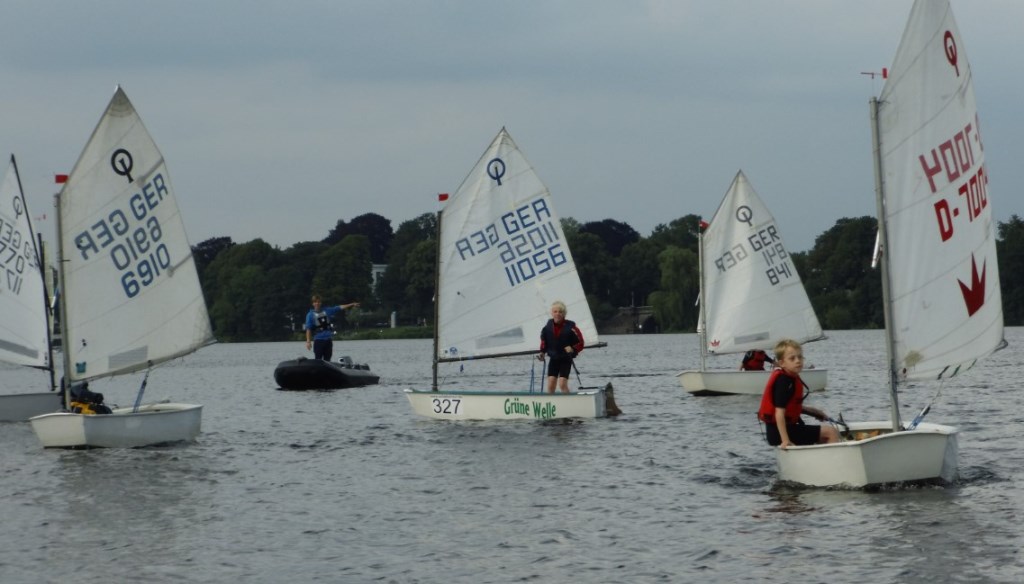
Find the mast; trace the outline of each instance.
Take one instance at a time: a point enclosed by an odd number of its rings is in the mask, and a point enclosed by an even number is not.
[[[438,377],[439,315],[439,282],[441,254],[441,235],[442,231],[441,226],[443,210],[439,210],[437,214],[435,274],[434,312],[433,333],[432,378],[432,391],[438,392]]]
[[[705,230],[701,226],[702,219],[698,221],[698,262],[699,284],[699,316],[698,333],[700,345],[701,371],[706,371],[707,347],[705,298],[705,278],[703,266],[704,261],[703,238],[705,234]]]
[[[55,369],[53,361],[52,318],[50,310],[50,306],[48,290],[46,280],[46,271],[45,254],[43,250],[43,242],[41,234],[37,234],[35,237],[37,248],[37,256],[40,267],[40,271],[43,282],[43,293],[46,319],[47,339],[47,352],[48,356],[47,361],[50,380],[50,391],[56,391]]]
[[[56,214],[58,260],[58,287],[60,291],[58,298],[58,307],[60,311],[60,324],[63,347],[62,354],[64,403],[70,408],[71,398],[70,392],[71,382],[71,339],[69,335],[66,305],[67,291],[64,272],[65,268],[65,252],[63,244],[61,198],[61,192],[54,195]]]
[[[881,147],[878,111],[880,102],[873,96],[870,101],[870,112],[872,139],[879,245],[881,253],[881,266],[884,320],[886,335],[886,351],[888,367],[888,382],[891,406],[891,415],[894,433],[900,431],[901,423],[899,411],[897,374],[894,333],[894,324],[888,242],[886,220]]]

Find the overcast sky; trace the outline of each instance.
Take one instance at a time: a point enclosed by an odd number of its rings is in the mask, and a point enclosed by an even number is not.
[[[882,81],[862,74],[890,66],[912,0],[683,0],[641,1],[337,0],[270,2],[255,0],[7,0],[0,25],[0,154],[15,153],[30,206],[44,234],[53,232],[53,174],[70,171],[118,83],[125,89],[165,157],[192,244],[220,235],[240,243],[260,238],[280,248],[325,237],[337,221],[372,212],[391,220],[392,226],[438,208],[436,193],[453,192],[503,125],[550,188],[559,215],[583,222],[614,218],[647,236],[656,225],[689,214],[712,216],[737,170],[742,169],[775,216],[790,251],[804,251],[839,218],[875,215],[867,100],[880,91]],[[997,220],[1024,213],[1024,127],[1023,0],[954,0],[953,6],[974,75],[990,179],[989,193]]]

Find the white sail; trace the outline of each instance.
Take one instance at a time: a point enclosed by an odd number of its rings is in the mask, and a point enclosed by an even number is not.
[[[709,353],[724,354],[771,348],[779,339],[790,338],[803,342],[824,338],[821,327],[773,217],[750,184],[741,170],[736,176],[718,209],[704,232],[701,262],[707,349]]]
[[[69,379],[79,380],[135,371],[189,353],[214,340],[196,270],[168,172],[162,156],[124,92],[118,88],[59,195],[59,214],[64,304],[64,346],[70,366]]]
[[[792,447],[778,450],[779,479],[817,486],[862,486],[925,480],[953,481],[957,476],[958,432],[956,427],[920,421],[930,406],[908,424],[902,424],[897,390],[900,380],[948,378],[1005,344],[992,215],[987,194],[987,179],[971,76],[962,41],[947,0],[916,0],[882,95],[871,102],[879,240],[886,325],[890,419],[847,424],[847,435],[840,443]]]
[[[47,307],[42,268],[29,212],[26,206],[15,162],[12,155],[10,165],[0,185],[0,316],[0,360],[13,364],[45,368],[49,366]]]
[[[995,241],[996,228],[987,191],[987,173],[971,72],[963,43],[947,0],[916,1],[878,103],[878,127],[886,240],[882,252],[890,270],[892,334],[896,375],[909,379],[932,379],[953,376],[1003,344],[1003,319]]]
[[[504,127],[447,203],[441,215],[438,277],[437,356],[439,360],[471,358],[538,351],[540,329],[548,321],[551,303],[559,299],[568,306],[567,318],[576,322],[589,346],[597,342],[597,331],[549,192]]]

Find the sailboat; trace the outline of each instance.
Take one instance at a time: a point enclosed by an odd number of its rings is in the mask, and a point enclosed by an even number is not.
[[[741,169],[736,175],[713,218],[702,231],[699,238],[700,302],[698,336],[701,347],[701,368],[676,374],[683,389],[696,395],[762,394],[771,371],[712,370],[707,367],[707,355],[740,354],[750,350],[771,351],[779,340],[789,338],[803,343],[826,338],[773,217]],[[806,369],[802,377],[812,391],[824,390],[827,383],[827,371],[823,369]]]
[[[604,387],[582,388],[575,392],[548,394],[529,391],[485,390],[451,391],[439,389],[438,364],[520,355],[537,356],[541,332],[553,301],[560,300],[567,305],[568,318],[576,323],[588,347],[602,346],[550,193],[504,127],[438,215],[438,239],[436,273],[432,388],[428,390],[404,390],[415,413],[431,418],[457,420],[595,418],[617,413],[610,383]]]
[[[778,449],[779,479],[807,485],[860,487],[891,483],[956,480],[959,430],[951,426],[920,421],[930,409],[930,403],[907,424],[902,421],[897,390],[908,382],[937,381],[945,385],[1005,344],[991,200],[987,192],[987,173],[971,70],[948,0],[916,0],[880,96],[870,100],[885,323],[890,420],[848,424],[850,439],[833,444]]]
[[[31,425],[44,447],[136,447],[194,439],[200,431],[202,405],[168,402],[141,404],[151,367],[191,353],[214,341],[197,273],[165,161],[126,94],[119,86],[56,199],[64,376],[68,403],[72,402],[71,388],[101,378],[146,371],[134,404],[105,414],[61,412],[32,417]]]
[[[0,187],[0,284],[0,361],[16,365],[36,368],[50,372],[50,391],[16,393],[0,395],[0,422],[23,422],[36,415],[60,410],[62,406],[61,395],[55,391],[51,352],[49,317],[44,264],[41,253],[41,246],[34,231],[22,188],[15,158],[12,154],[8,168]]]

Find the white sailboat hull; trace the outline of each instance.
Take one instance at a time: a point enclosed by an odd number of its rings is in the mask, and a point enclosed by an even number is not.
[[[0,396],[0,422],[23,422],[34,416],[52,412],[56,412],[62,409],[61,393],[54,391],[7,395]]]
[[[921,422],[915,430],[891,433],[891,421],[849,423],[849,428],[855,437],[872,436],[833,444],[824,444],[777,449],[778,475],[780,480],[815,487],[839,487],[860,488],[885,484],[939,480],[949,482],[956,480],[958,447],[956,427]]]
[[[600,418],[609,415],[606,405],[607,389],[585,390],[567,394],[561,393],[552,394],[523,392],[458,392],[405,389],[405,393],[415,413],[422,416],[434,419],[465,420],[547,420],[573,418]]]
[[[432,389],[438,388],[438,366],[474,359],[520,357],[536,365],[541,330],[556,330],[554,306],[557,301],[570,324],[551,337],[557,344],[572,337],[566,345],[600,346],[597,328],[550,193],[505,128],[501,129],[437,217],[438,232],[434,316],[435,328]],[[620,413],[612,398],[610,383],[605,388],[553,394],[518,391],[454,391],[404,390],[415,414],[428,418],[456,420],[544,420],[603,417]]]
[[[689,370],[678,373],[677,377],[683,389],[695,395],[762,395],[771,371],[711,370]],[[814,369],[801,371],[801,377],[811,391],[823,391],[827,384],[827,369]]]
[[[114,409],[111,414],[77,414],[65,412],[50,413],[31,418],[32,428],[45,448],[87,448],[92,447],[129,448],[181,441],[191,441],[200,433],[202,405],[178,403],[156,403],[143,405],[134,414],[131,407]]]

